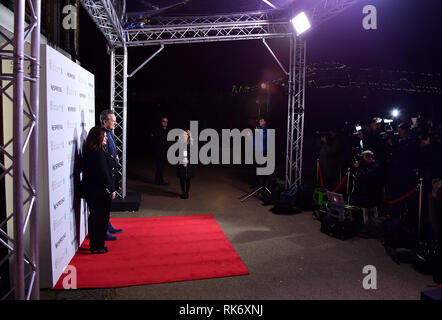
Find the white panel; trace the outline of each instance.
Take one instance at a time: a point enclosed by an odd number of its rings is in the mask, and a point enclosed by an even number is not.
[[[87,211],[84,201],[79,199],[74,190],[80,180],[81,156],[81,148],[88,131],[95,125],[94,75],[65,57],[60,53],[48,46],[42,46],[41,55],[42,70],[45,74],[41,82],[42,98],[40,121],[46,124],[41,126],[40,143],[45,146],[44,151],[47,156],[47,163],[40,163],[40,168],[46,176],[46,182],[40,190],[41,202],[46,201],[40,207],[45,207],[49,211],[44,222],[40,220],[40,224],[48,224],[49,228],[50,239],[42,239],[51,248],[42,251],[50,254],[52,281],[50,285],[54,286],[87,234]],[[49,196],[42,196],[45,192]]]

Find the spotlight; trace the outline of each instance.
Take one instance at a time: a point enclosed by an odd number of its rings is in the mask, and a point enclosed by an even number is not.
[[[303,12],[301,12],[291,20],[292,23],[298,35],[299,35],[311,28],[311,25],[305,13]]]
[[[398,117],[400,113],[398,109],[393,109],[391,112],[392,117],[396,118],[397,117]]]
[[[266,83],[261,83],[261,89],[266,89],[267,86]]]

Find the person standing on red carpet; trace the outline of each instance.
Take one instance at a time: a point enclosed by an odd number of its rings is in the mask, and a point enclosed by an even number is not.
[[[105,253],[109,251],[104,245],[109,222],[111,202],[116,196],[115,187],[115,162],[106,150],[107,138],[106,131],[104,128],[96,126],[90,130],[83,146],[83,195],[89,208],[90,212],[88,220],[88,229],[91,253]]]
[[[190,163],[190,146],[193,142],[190,130],[186,129],[183,133],[179,138],[180,148],[179,147],[180,157],[180,161],[177,165],[177,169],[176,176],[180,179],[180,183],[182,194],[179,196],[183,199],[189,199],[190,181],[194,174],[195,169],[195,165]]]

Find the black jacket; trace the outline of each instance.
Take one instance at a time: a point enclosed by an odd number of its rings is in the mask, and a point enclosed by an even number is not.
[[[168,128],[164,129],[163,127],[158,127],[153,130],[150,139],[151,137],[151,142],[153,146],[154,150],[155,157],[158,158],[160,157],[163,158],[167,157],[167,151],[169,146],[169,142],[167,140]]]
[[[177,167],[176,176],[179,178],[183,178],[185,179],[193,177],[195,173],[195,165],[193,164],[188,163],[186,166],[182,164],[181,163],[182,155],[180,155],[180,163],[175,167]],[[190,162],[190,146],[188,143],[187,148],[187,158]]]
[[[84,198],[98,197],[108,195],[116,190],[116,173],[117,169],[115,160],[106,152],[100,150],[88,151],[83,156],[83,169],[82,186]]]

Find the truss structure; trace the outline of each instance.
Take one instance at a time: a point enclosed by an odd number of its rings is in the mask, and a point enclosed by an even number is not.
[[[149,24],[143,28],[126,30],[125,34],[126,46],[138,46],[168,44],[191,43],[240,40],[287,37],[293,34],[285,12],[279,10],[271,12],[255,12],[227,15],[205,16],[169,17],[160,17],[152,19]]]
[[[120,49],[111,49],[110,53],[111,59],[111,95],[110,99],[111,103],[111,108],[115,113],[117,124],[114,133],[115,141],[118,155],[120,160],[118,165],[119,181],[119,190],[117,190],[117,195],[125,199],[126,193],[126,163],[127,129],[127,78],[128,80],[127,71],[127,47]],[[117,50],[119,54],[116,53]]]
[[[304,121],[305,97],[305,59],[306,53],[304,40],[296,36],[290,23],[292,10],[284,10],[276,9],[264,11],[223,15],[170,17],[151,15],[140,28],[123,29],[116,17],[115,11],[109,0],[81,0],[82,4],[105,36],[111,51],[112,78],[111,89],[111,105],[123,123],[116,134],[119,151],[123,157],[120,173],[122,175],[121,196],[126,197],[126,159],[125,155],[126,151],[127,75],[127,48],[141,46],[208,42],[276,38],[288,38],[291,42],[290,64],[287,76],[289,84],[287,136],[286,173],[286,188],[300,185],[302,173],[302,152]],[[323,0],[305,12],[314,28],[355,4],[358,0]],[[123,56],[117,56],[113,50],[117,48],[122,48]],[[123,94],[117,93],[120,88],[124,90]],[[123,74],[122,78],[117,76]]]
[[[288,190],[294,187],[298,187],[301,185],[302,171],[302,158],[303,142],[304,120],[305,96],[305,80],[306,58],[306,45],[305,41],[299,38],[292,38],[290,48],[290,67],[288,83],[288,109],[287,132],[286,168],[285,186]]]
[[[38,119],[40,40],[40,0],[15,0],[14,5],[14,35],[10,37],[0,31],[0,36],[5,42],[0,48],[0,63],[4,60],[13,60],[13,74],[1,71],[0,76],[1,83],[0,88],[1,98],[5,97],[12,102],[13,110],[13,138],[0,146],[1,161],[0,166],[0,181],[8,176],[13,178],[13,212],[7,215],[6,219],[0,222],[0,246],[5,246],[9,253],[0,261],[0,265],[12,262],[14,266],[13,283],[10,290],[0,299],[7,299],[15,292],[15,299],[39,299],[38,241],[38,196],[37,192],[38,180]],[[29,174],[25,174],[23,166],[24,154],[28,148],[30,156]],[[25,54],[24,47],[26,40],[31,42],[31,55]],[[9,221],[13,221],[13,236],[4,230]],[[25,235],[29,230],[29,253],[25,252]],[[25,26],[25,9],[30,12],[29,25]],[[24,92],[24,84],[29,82],[30,90],[29,96]],[[25,63],[30,65],[30,74],[25,74]],[[12,97],[10,91],[11,87],[13,92]]]

